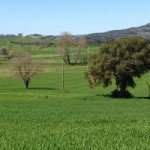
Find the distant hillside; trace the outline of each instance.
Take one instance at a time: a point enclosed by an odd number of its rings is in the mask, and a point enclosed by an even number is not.
[[[134,27],[126,29],[121,30],[117,30],[101,33],[95,33],[83,35],[86,36],[88,43],[97,44],[108,41],[108,40],[119,39],[124,37],[135,36],[141,36],[145,38],[149,38],[150,40],[150,23],[139,27]],[[48,35],[50,36],[45,36],[38,34],[30,34],[32,35],[28,35],[25,37],[36,39],[40,39],[53,42],[58,38],[58,36]],[[0,35],[0,37],[8,37],[10,38],[15,37],[19,37],[19,35],[7,34],[9,35]],[[78,35],[74,35],[76,36],[73,36],[74,40],[76,41],[79,36]]]
[[[125,37],[134,36],[141,36],[145,38],[150,38],[150,23],[148,24],[147,24],[143,26],[138,27],[134,27],[122,30],[117,30],[101,33],[96,33],[88,34],[86,35],[87,39],[91,44],[91,42],[94,43],[99,43],[107,41],[113,39],[117,39]]]
[[[121,30],[107,31],[109,32],[99,33],[94,33],[85,35],[87,39],[88,43],[98,44],[99,43],[105,42],[109,40],[115,39],[119,39],[124,37],[135,36],[141,36],[145,38],[150,38],[150,23],[139,27],[134,27],[126,29]],[[58,38],[58,36],[42,36],[41,38],[49,39],[54,40]],[[78,36],[73,36],[75,40],[76,38],[77,40]]]

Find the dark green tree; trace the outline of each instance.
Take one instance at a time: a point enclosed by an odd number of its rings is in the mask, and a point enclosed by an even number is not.
[[[149,71],[150,69],[150,41],[144,39],[139,37],[131,37],[129,38],[125,38],[118,41],[113,41],[103,44],[100,50],[99,54],[95,54],[90,56],[89,61],[89,69],[86,75],[86,77],[92,87],[97,85],[101,85],[105,87],[109,86],[112,82],[112,78],[114,78],[116,83],[117,89],[111,93],[115,97],[131,97],[130,93],[128,92],[127,88],[130,87],[134,88],[136,84],[135,85],[134,77],[136,77],[140,78],[142,74]]]

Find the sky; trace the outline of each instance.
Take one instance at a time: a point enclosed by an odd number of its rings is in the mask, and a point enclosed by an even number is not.
[[[150,0],[0,0],[0,34],[14,34],[23,33],[24,35],[31,34],[55,35],[59,35],[62,32],[66,31],[72,34],[86,34],[90,33],[103,32],[111,30],[115,30],[139,26],[150,23]]]

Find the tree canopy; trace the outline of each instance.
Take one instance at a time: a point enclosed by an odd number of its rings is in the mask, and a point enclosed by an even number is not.
[[[128,93],[127,87],[132,87],[134,88],[136,84],[135,85],[134,77],[141,77],[141,75],[150,70],[150,41],[144,39],[139,37],[132,37],[128,38],[125,38],[117,41],[113,41],[103,44],[100,50],[99,54],[95,54],[90,56],[89,61],[89,69],[87,73],[86,77],[92,87],[97,85],[101,85],[105,87],[109,86],[112,82],[113,77],[114,78],[116,83],[117,89],[112,94],[116,97],[128,97],[132,96]]]

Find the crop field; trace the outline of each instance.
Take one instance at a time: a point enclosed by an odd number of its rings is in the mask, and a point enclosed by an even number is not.
[[[89,88],[87,81],[84,78],[87,67],[78,65],[74,66],[65,66],[65,92],[61,93],[61,61],[56,52],[56,48],[43,49],[44,53],[40,52],[43,50],[38,49],[38,52],[35,52],[34,48],[31,48],[32,58],[43,61],[43,72],[37,76],[31,79],[31,83],[28,90],[25,89],[22,80],[11,75],[11,68],[10,61],[4,60],[0,66],[0,149],[6,150],[43,149],[59,149],[68,150],[66,149],[86,150],[90,149],[94,150],[101,149],[132,150],[132,149],[145,150],[149,150],[150,140],[150,101],[148,98],[148,88],[145,81],[149,79],[150,73],[145,74],[139,79],[135,79],[137,85],[135,89],[129,89],[135,97],[131,99],[115,99],[107,96],[115,87],[114,83],[108,88],[97,87],[93,89]],[[94,47],[94,51],[98,51],[98,49]]]

